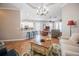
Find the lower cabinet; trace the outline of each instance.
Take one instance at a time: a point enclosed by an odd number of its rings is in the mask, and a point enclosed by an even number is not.
[[[27,32],[26,35],[26,39],[32,39],[33,38],[38,34],[37,31],[30,31],[32,32]]]

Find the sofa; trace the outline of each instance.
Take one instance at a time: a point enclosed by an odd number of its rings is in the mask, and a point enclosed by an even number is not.
[[[15,51],[17,50],[12,49],[8,51],[7,48],[1,48],[0,51],[0,56],[18,56],[19,54]]]
[[[64,39],[61,39],[60,42],[61,48],[61,52],[62,56],[79,56],[79,33],[76,33],[72,34],[72,35],[68,40]]]

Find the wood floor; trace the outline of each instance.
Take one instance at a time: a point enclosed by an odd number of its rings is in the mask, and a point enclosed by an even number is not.
[[[8,50],[9,49],[14,49],[20,54],[18,55],[23,55],[26,51],[27,53],[30,48],[31,43],[30,42],[34,40],[32,39],[28,40],[24,40],[16,41],[11,41],[5,42],[5,44]],[[51,42],[58,43],[58,39],[56,39]],[[46,45],[48,45],[47,43]]]

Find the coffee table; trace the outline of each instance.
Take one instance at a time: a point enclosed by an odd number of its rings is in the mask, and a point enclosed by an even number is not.
[[[41,55],[46,55],[44,56],[48,55],[50,46],[53,44],[59,44],[59,40],[56,38],[52,38],[50,41],[50,38],[46,37],[46,40],[44,37],[43,41],[44,40],[43,42],[40,41],[40,37],[37,37],[37,40],[39,41],[35,41],[35,40],[29,43],[31,43],[31,55],[34,55],[34,52],[36,52]]]

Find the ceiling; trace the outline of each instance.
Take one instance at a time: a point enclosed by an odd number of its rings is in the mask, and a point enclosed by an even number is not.
[[[61,3],[0,3],[0,9],[6,9],[19,10],[21,11],[21,19],[24,20],[54,20],[61,19],[62,13],[62,7],[65,7],[63,6],[67,4]],[[42,7],[40,6],[45,6],[48,10],[48,14],[45,16],[38,16],[36,12],[38,7]]]

